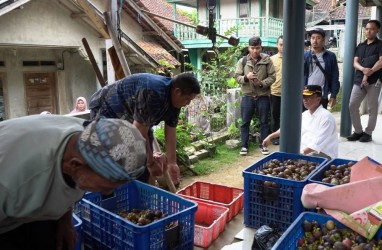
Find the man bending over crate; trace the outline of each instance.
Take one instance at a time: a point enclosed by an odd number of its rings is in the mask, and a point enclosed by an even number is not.
[[[317,85],[306,85],[303,91],[303,104],[307,110],[302,113],[301,140],[300,149],[302,154],[324,157],[329,159],[338,157],[338,138],[335,118],[334,118],[332,114],[321,105],[322,91],[321,86]],[[280,136],[280,129],[264,139],[263,143],[264,147],[268,145],[271,139],[276,138]]]
[[[101,119],[90,123],[84,128],[83,124],[85,120],[72,117],[52,115],[47,116],[35,115],[0,122],[0,249],[14,250],[37,249],[74,249],[77,237],[72,223],[72,205],[80,199],[86,191],[109,194],[117,187],[129,181],[136,179],[143,173],[146,163],[146,153],[145,140],[137,128],[126,121],[115,119]]]
[[[147,161],[147,168],[140,179],[147,183],[150,175],[156,177],[162,175],[161,164],[155,160],[152,147],[153,139],[152,127],[159,124],[161,121],[165,121],[165,144],[168,170],[175,185],[179,184],[180,178],[180,171],[176,161],[176,127],[178,123],[178,118],[181,108],[189,104],[200,92],[200,86],[198,81],[192,73],[182,73],[173,78],[150,74],[144,73],[140,74],[134,74],[106,86],[95,93],[91,98],[89,106],[91,110],[91,119],[95,119],[99,117],[116,118],[127,120],[135,125],[146,139]]]

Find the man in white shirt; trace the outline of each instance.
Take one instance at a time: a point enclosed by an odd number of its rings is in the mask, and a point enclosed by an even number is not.
[[[338,138],[335,118],[334,118],[332,114],[321,105],[322,93],[322,88],[318,85],[306,85],[303,91],[303,100],[304,106],[307,110],[302,113],[301,140],[300,149],[302,154],[318,156],[328,158],[328,159],[337,158],[338,154]],[[280,128],[279,130],[269,135],[263,142],[263,146],[267,146],[272,138],[280,137]]]

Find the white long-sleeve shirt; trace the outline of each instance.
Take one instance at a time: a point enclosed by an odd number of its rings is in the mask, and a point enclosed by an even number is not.
[[[331,113],[320,105],[312,115],[309,110],[304,111],[302,115],[301,142],[300,148],[301,150],[308,147],[312,149],[318,153],[324,153],[332,158],[337,158],[338,154],[338,137],[335,119]]]

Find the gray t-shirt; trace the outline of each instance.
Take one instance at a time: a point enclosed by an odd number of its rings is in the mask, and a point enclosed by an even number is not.
[[[312,56],[311,60],[312,60],[310,64],[309,65],[309,70],[308,85],[320,85],[323,89],[325,82],[325,76],[318,66],[317,65],[316,61]],[[323,55],[324,51],[314,55],[318,56],[317,57],[318,62],[319,62],[324,70],[325,70],[325,63],[323,59]]]
[[[77,201],[83,196],[84,191],[77,188],[72,188],[67,185],[63,178],[61,167],[61,163],[65,147],[70,137],[74,133],[83,131],[82,124],[84,120],[78,118],[52,115],[33,115],[0,122],[0,234],[10,231],[25,223],[40,220],[57,220]]]

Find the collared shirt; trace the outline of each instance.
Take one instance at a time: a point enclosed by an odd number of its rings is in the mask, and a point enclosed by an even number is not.
[[[94,119],[97,117],[117,118],[124,119],[132,123],[134,120],[146,126],[151,127],[158,124],[163,120],[168,126],[175,127],[177,126],[180,109],[173,107],[171,103],[171,93],[172,79],[167,77],[151,74],[143,73],[129,76],[114,83],[106,86],[95,93],[91,98],[89,106],[91,110],[91,118]]]
[[[270,57],[273,63],[275,69],[276,75],[276,80],[271,86],[271,94],[275,96],[281,96],[282,86],[281,88],[282,82],[282,54],[278,53]]]
[[[374,54],[375,56],[375,62],[377,62],[378,61],[380,56],[382,56],[382,41],[377,38],[375,38],[375,39],[372,43],[368,44],[367,45],[367,40],[359,44],[356,49],[355,56],[359,58],[359,63],[363,66],[369,68],[370,68],[374,65],[366,65],[366,62],[364,62],[365,57],[366,58],[371,58]],[[362,81],[364,75],[362,71],[356,69],[355,73],[353,83],[357,85],[360,85]],[[370,77],[369,75],[368,82],[369,84],[373,84],[377,81],[380,76],[382,72],[382,69],[381,69],[376,72],[374,72]]]
[[[312,115],[309,110],[304,111],[302,115],[301,142],[300,150],[308,147],[319,153],[321,152],[333,158],[337,158],[338,154],[338,137],[335,119],[331,113],[320,105]]]

